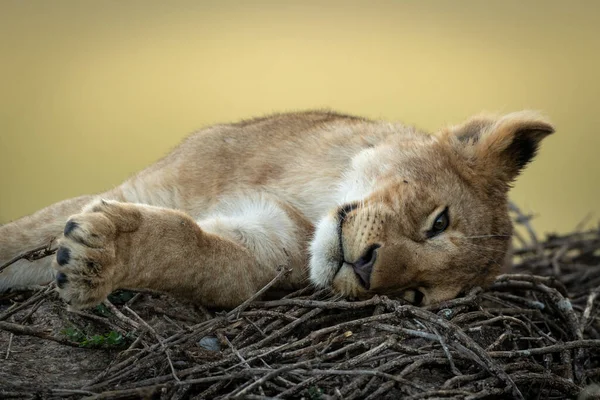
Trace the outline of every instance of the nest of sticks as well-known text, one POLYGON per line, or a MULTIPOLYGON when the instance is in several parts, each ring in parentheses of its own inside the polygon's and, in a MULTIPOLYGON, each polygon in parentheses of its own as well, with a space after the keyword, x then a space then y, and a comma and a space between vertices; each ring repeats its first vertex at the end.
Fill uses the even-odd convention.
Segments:
MULTIPOLYGON (((0 398, 73 398, 256 399, 285 398, 325 399, 415 399, 438 398, 467 399, 506 398, 592 398, 598 393, 593 384, 600 375, 600 326, 596 301, 600 288, 600 228, 563 235, 551 235, 540 241, 529 225, 530 217, 513 208, 519 229, 513 274, 503 275, 487 290, 476 289, 464 297, 421 309, 384 296, 356 302, 328 299, 328 294, 307 288, 277 300, 257 301, 253 299, 228 312, 216 312, 180 303, 165 295, 147 292, 117 293, 99 309, 82 312, 67 312, 50 285, 34 291, 7 294, 0 298, 0 398)), ((51 250, 39 249, 26 257, 46 257, 51 250)), ((281 279, 286 273, 283 268, 276 279, 281 279)))

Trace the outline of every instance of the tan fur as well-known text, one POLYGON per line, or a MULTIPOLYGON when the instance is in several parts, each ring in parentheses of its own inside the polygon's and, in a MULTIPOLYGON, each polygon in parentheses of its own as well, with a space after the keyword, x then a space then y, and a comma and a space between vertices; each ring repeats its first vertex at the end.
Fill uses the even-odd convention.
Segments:
MULTIPOLYGON (((95 196, 68 200, 0 228, 0 264, 20 253, 60 235, 58 256, 53 263, 61 296, 75 308, 93 306, 117 288, 150 288, 169 292, 209 306, 233 307, 252 295, 275 276, 279 265, 289 266, 293 271, 278 287, 292 289, 310 282, 350 297, 365 297, 378 293, 401 296, 425 304, 450 299, 473 286, 489 284, 505 263, 512 229, 507 210, 507 192, 513 179, 533 157, 540 141, 554 129, 536 113, 524 112, 497 117, 480 116, 432 136, 403 125, 374 121, 328 112, 315 111, 280 115, 207 128, 189 137, 168 156, 111 191, 95 196), (450 223, 447 229, 434 237, 426 237, 437 215, 447 208, 450 223), (370 268, 360 272, 358 267, 368 255, 370 268)), ((50 261, 44 259, 31 263, 22 260, 0 273, 0 290, 46 282, 53 276, 50 261)))

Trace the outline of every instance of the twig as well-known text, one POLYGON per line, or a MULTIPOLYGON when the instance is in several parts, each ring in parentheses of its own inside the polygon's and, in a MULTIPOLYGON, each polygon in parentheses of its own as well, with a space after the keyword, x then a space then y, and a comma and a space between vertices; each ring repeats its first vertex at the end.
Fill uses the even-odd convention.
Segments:
POLYGON ((63 344, 75 347, 79 347, 79 343, 71 341, 67 339, 53 336, 48 330, 6 322, 4 321, 0 321, 0 329, 10 332, 16 335, 23 335, 34 336, 42 339, 54 341, 63 344))
POLYGON ((107 299, 102 302, 119 320, 132 327, 136 330, 140 330, 139 324, 126 316, 119 310, 107 299))
POLYGON ((9 337, 9 341, 7 347, 5 358, 6 361, 9 358, 12 344, 13 339, 14 335, 15 334, 11 332, 9 337))
POLYGON ((443 337, 438 331, 435 327, 431 327, 431 328, 437 337, 440 344, 447 358, 452 372, 456 375, 462 375, 462 374, 457 368, 454 363, 453 358, 444 338, 443 337))
POLYGON ((52 255, 56 252, 56 248, 52 249, 51 246, 54 242, 54 238, 52 238, 49 243, 44 245, 25 252, 21 254, 14 257, 0 266, 0 272, 9 267, 9 266, 22 259, 27 259, 28 261, 32 261, 36 260, 52 255))
POLYGON ((50 283, 42 290, 38 292, 33 296, 28 299, 21 304, 15 307, 8 310, 2 314, 0 314, 0 322, 6 319, 17 312, 23 309, 32 304, 37 302, 50 294, 55 287, 55 283, 50 283))
POLYGON ((291 271, 291 269, 281 265, 278 269, 277 275, 268 283, 253 295, 227 314, 227 319, 235 315, 235 318, 238 319, 241 312, 246 309, 249 305, 251 303, 258 298, 260 298, 268 289, 274 285, 284 277, 288 275, 291 271))
POLYGON ((165 345, 162 338, 158 334, 154 328, 153 328, 143 319, 134 311, 127 306, 122 307, 135 317, 141 324, 145 326, 147 330, 151 332, 156 338, 159 343, 165 354, 173 376, 176 381, 179 382, 181 381, 177 375, 176 371, 173 365, 170 355, 170 351, 165 345))

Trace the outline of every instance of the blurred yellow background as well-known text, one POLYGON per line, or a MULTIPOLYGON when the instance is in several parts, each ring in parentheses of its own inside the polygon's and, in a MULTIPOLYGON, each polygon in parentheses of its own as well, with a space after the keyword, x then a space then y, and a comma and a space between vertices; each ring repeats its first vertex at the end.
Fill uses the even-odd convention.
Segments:
POLYGON ((539 156, 517 183, 511 197, 526 210, 539 215, 534 224, 541 231, 571 231, 588 212, 596 212, 593 222, 598 220, 600 190, 598 154, 600 142, 596 127, 600 126, 600 2, 594 1, 351 1, 252 2, 248 1, 19 1, 5 0, 0 2, 0 224, 64 198, 108 189, 163 155, 186 135, 202 126, 280 111, 325 107, 375 118, 399 120, 431 130, 461 120, 482 110, 504 112, 527 108, 542 110, 556 123, 557 133, 545 142, 539 156))

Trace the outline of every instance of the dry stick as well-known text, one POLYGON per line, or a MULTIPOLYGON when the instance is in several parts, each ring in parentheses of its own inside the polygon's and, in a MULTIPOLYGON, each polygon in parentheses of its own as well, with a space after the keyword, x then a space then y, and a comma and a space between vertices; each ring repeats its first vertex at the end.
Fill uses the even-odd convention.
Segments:
POLYGON ((600 287, 597 287, 589 294, 586 302, 586 306, 581 318, 580 325, 580 330, 583 332, 585 329, 591 316, 595 300, 598 295, 600 291, 600 287))
POLYGON ((124 309, 134 316, 141 324, 145 326, 146 329, 152 333, 160 344, 166 356, 169 365, 171 370, 172 375, 177 382, 180 382, 180 380, 176 373, 176 371, 174 367, 170 356, 170 352, 168 348, 164 344, 163 340, 158 334, 154 328, 153 328, 143 319, 134 311, 125 305, 124 309))
POLYGON ((98 394, 87 397, 84 397, 84 400, 105 400, 118 399, 131 398, 148 399, 152 398, 155 393, 167 385, 156 385, 147 387, 134 389, 108 391, 98 394))
POLYGON ((56 394, 61 395, 59 394, 70 395, 94 395, 94 393, 89 391, 73 389, 60 389, 56 388, 58 389, 50 389, 50 393, 52 394, 56 394))
POLYGON ((310 365, 315 360, 308 360, 289 365, 287 365, 271 371, 260 378, 251 384, 240 390, 233 392, 225 398, 234 397, 239 397, 250 391, 256 387, 264 383, 270 379, 283 373, 284 372, 293 370, 303 366, 310 365))
POLYGON ((9 266, 22 259, 27 259, 28 261, 32 261, 40 259, 54 254, 57 250, 56 248, 52 249, 51 246, 54 241, 53 237, 48 244, 41 246, 25 252, 13 258, 0 266, 0 272, 9 267, 9 266))
MULTIPOLYGON (((236 360, 236 356, 232 354, 220 360, 186 369, 179 371, 179 376, 182 377, 198 373, 202 373, 214 368, 218 368, 236 360)), ((168 382, 171 376, 173 375, 169 374, 143 380, 135 383, 138 387, 158 384, 168 382)), ((119 380, 124 373, 118 374, 100 383, 96 380, 91 383, 95 384, 89 385, 86 388, 96 390, 105 386, 115 380, 119 380)), ((260 354, 260 350, 250 350, 252 351, 242 353, 251 357, 257 355, 257 358, 264 356, 264 354, 260 354)), ((110 368, 112 369, 121 370, 124 365, 125 361, 130 362, 129 359, 110 368)), ((274 352, 279 350, 279 348, 272 348, 267 350, 270 352, 274 352)), ((138 365, 141 361, 135 361, 136 356, 131 357, 138 365)), ((281 347, 289 346, 292 344, 289 343, 281 347)), ((155 350, 160 346, 157 343, 155 350)))
MULTIPOLYGON (((393 360, 389 361, 377 368, 378 371, 384 372, 392 370, 393 368, 405 366, 413 362, 417 362, 423 359, 427 359, 429 363, 438 363, 446 365, 447 359, 439 357, 433 357, 429 354, 424 354, 426 355, 421 355, 406 357, 397 358, 393 360)), ((363 385, 367 378, 368 377, 360 377, 342 388, 342 394, 346 395, 362 385, 363 385)))
POLYGON ((70 313, 79 316, 83 318, 88 319, 107 326, 112 330, 116 331, 124 335, 128 332, 117 325, 113 323, 107 318, 100 317, 96 315, 76 310, 71 310, 70 313))
POLYGON ((30 305, 49 295, 54 288, 54 283, 49 283, 45 288, 34 295, 24 302, 17 306, 8 310, 2 314, 0 314, 0 322, 6 319, 17 312, 30 305))
POLYGON ((148 396, 163 388, 169 387, 172 385, 181 386, 195 384, 215 382, 249 377, 257 375, 261 373, 273 372, 273 370, 264 368, 252 368, 254 369, 245 370, 221 376, 212 376, 192 379, 171 383, 153 384, 132 389, 127 389, 104 392, 85 399, 93 400, 108 399, 119 399, 129 397, 136 397, 136 398, 148 396))
POLYGON ((24 322, 28 321, 29 319, 37 310, 44 302, 46 300, 44 295, 33 307, 32 307, 24 317, 20 318, 19 322, 23 323, 24 322))
POLYGON ((523 226, 527 231, 530 237, 532 245, 538 250, 538 254, 541 253, 541 247, 535 231, 530 223, 532 216, 524 214, 513 202, 509 202, 509 210, 512 211, 516 214, 515 222, 523 226))
MULTIPOLYGON (((105 370, 89 382, 84 385, 84 388, 92 389, 96 390, 105 386, 110 382, 113 377, 109 374, 114 371, 118 378, 123 376, 126 368, 130 367, 132 365, 137 361, 145 354, 143 350, 138 353, 131 356, 124 360, 110 366, 105 370)), ((141 331, 141 335, 137 338, 140 339, 144 335, 145 331, 141 331)), ((133 344, 130 347, 131 350, 133 348, 133 344)), ((136 338, 135 344, 138 340, 136 338)))
POLYGON ((120 320, 126 324, 132 327, 136 330, 139 330, 140 328, 139 324, 123 314, 120 310, 119 310, 107 299, 106 299, 101 303, 103 304, 120 320))
MULTIPOLYGON (((291 344, 287 343, 286 344, 279 346, 274 347, 258 355, 246 359, 245 362, 241 362, 233 365, 225 369, 223 372, 226 372, 238 367, 244 364, 244 363, 248 363, 265 357, 275 352, 280 352, 290 345, 291 344)), ((241 357, 241 353, 238 357, 238 358, 241 357)))
POLYGON ((487 372, 483 371, 474 374, 455 376, 447 380, 441 387, 441 389, 447 389, 451 388, 455 386, 462 386, 464 387, 466 383, 476 381, 474 380, 479 380, 483 378, 487 375, 487 372))
POLYGON ((534 282, 518 281, 497 281, 492 285, 491 289, 501 289, 505 288, 516 289, 524 289, 537 291, 542 293, 551 299, 554 306, 563 316, 574 337, 578 339, 582 339, 582 334, 578 318, 573 309, 571 303, 568 298, 566 298, 556 289, 547 286, 543 284, 539 284, 534 282))
POLYGON ((438 390, 435 390, 417 394, 410 396, 404 398, 412 400, 414 399, 435 398, 443 398, 452 396, 462 398, 471 394, 471 393, 461 389, 449 389, 447 390, 442 389, 438 390))
MULTIPOLYGON (((387 313, 389 314, 384 314, 341 323, 336 325, 311 332, 308 336, 300 340, 282 345, 282 346, 271 349, 266 353, 261 354, 255 358, 263 357, 275 351, 280 351, 284 349, 301 347, 324 335, 357 325, 362 325, 368 322, 384 320, 395 317, 393 313, 387 313)), ((180 375, 184 373, 189 374, 205 371, 205 367, 199 366, 181 372, 180 375)), ((253 344, 239 351, 245 355, 247 351, 257 349, 263 344, 257 343, 253 344)), ((295 322, 304 323, 301 319, 307 317, 306 319, 318 314, 321 310, 319 309, 311 310, 311 315, 306 314, 295 322)), ((283 328, 265 339, 270 339, 267 341, 271 341, 282 335, 281 331, 290 325, 283 328)), ((251 359, 247 359, 249 362, 251 359)))
POLYGON ((564 393, 570 396, 576 396, 581 390, 579 386, 568 380, 564 378, 555 375, 549 376, 548 374, 528 373, 521 374, 515 374, 515 381, 521 383, 526 383, 530 385, 535 382, 536 383, 540 383, 547 386, 561 390, 564 393))
MULTIPOLYGON (((139 361, 142 357, 153 356, 153 352, 162 346, 159 342, 126 359, 114 365, 107 368, 103 373, 99 375, 84 387, 97 389, 105 386, 113 380, 121 377, 124 372, 124 368, 134 366, 134 370, 138 366, 133 364, 139 361), (109 376, 106 380, 102 381, 100 380, 107 376, 109 376), (108 375, 112 372, 116 375, 114 376, 108 375)), ((110 308, 116 316, 123 321, 130 325, 137 326, 137 323, 124 315, 111 303, 107 299, 105 305, 110 308)), ((169 346, 172 344, 177 343, 176 339, 183 337, 183 332, 179 332, 164 340, 164 345, 169 346)), ((205 321, 190 328, 190 329, 211 324, 221 320, 216 319, 214 320, 205 321)))
MULTIPOLYGON (((439 342, 442 345, 443 351, 449 363, 452 372, 456 375, 461 375, 461 373, 455 366, 451 353, 446 344, 444 339, 434 327, 430 327, 436 333, 434 334, 427 332, 410 329, 397 326, 393 326, 385 324, 372 324, 373 327, 391 332, 395 332, 399 334, 403 334, 411 336, 439 342)), ((453 345, 461 352, 465 354, 470 359, 476 359, 477 357, 474 353, 457 343, 453 345)), ((406 370, 401 373, 403 377, 404 375, 413 371, 411 369, 406 370)))
POLYGON ((408 386, 422 390, 423 388, 419 385, 415 383, 410 380, 406 379, 390 374, 385 373, 377 370, 367 370, 361 369, 349 370, 327 369, 329 370, 319 369, 312 369, 308 370, 293 370, 290 372, 296 372, 301 373, 307 375, 314 375, 319 377, 327 375, 333 375, 352 376, 354 375, 379 377, 387 379, 408 386))
POLYGON ((451 334, 462 343, 465 347, 476 355, 475 361, 479 363, 490 372, 495 375, 511 388, 512 395, 519 399, 523 399, 523 396, 511 377, 503 371, 478 344, 455 325, 431 313, 413 306, 398 306, 395 311, 401 318, 409 316, 427 321, 438 326, 451 334))
POLYGON ((273 397, 258 395, 247 395, 243 398, 250 400, 282 400, 278 397, 273 397))
MULTIPOLYGON (((580 321, 580 331, 582 335, 585 330, 591 315, 594 305, 595 300, 600 290, 600 287, 596 287, 588 296, 585 308, 580 321)), ((584 363, 585 363, 586 355, 583 349, 578 349, 576 353, 574 362, 575 366, 575 374, 579 382, 583 382, 585 378, 584 363)))
POLYGON ((193 396, 193 400, 201 400, 208 399, 213 400, 218 392, 226 386, 227 386, 231 383, 228 381, 220 381, 213 384, 208 388, 198 395, 194 397, 193 396))
POLYGON ((561 269, 559 261, 562 258, 569 248, 569 244, 565 244, 554 254, 551 260, 551 263, 553 267, 553 271, 555 276, 560 276, 561 274, 561 269))
POLYGON ((432 326, 431 328, 437 337, 438 340, 449 362, 450 367, 452 372, 456 375, 462 375, 462 374, 455 365, 453 359, 453 358, 444 338, 438 331, 435 327, 432 326))
MULTIPOLYGON (((573 365, 572 362, 573 362, 570 351, 566 350, 563 350, 560 354, 560 358, 561 362, 564 366, 566 371, 565 372, 566 377, 571 381, 574 381, 573 369, 573 365)), ((580 350, 582 349, 577 349, 580 350)))
POLYGON ((11 347, 14 335, 14 333, 10 333, 9 340, 7 347, 5 358, 6 361, 8 359, 10 355, 11 347))
POLYGON ((484 389, 474 394, 469 395, 464 398, 466 400, 474 400, 483 399, 496 398, 500 398, 500 396, 505 395, 506 390, 502 389, 498 389, 490 388, 488 389, 484 389))
POLYGON ((562 296, 567 297, 569 293, 563 283, 553 276, 543 276, 528 274, 514 274, 504 274, 500 275, 496 278, 495 282, 519 281, 524 281, 539 285, 544 285, 555 289, 559 291, 562 296))
POLYGON ((530 327, 524 322, 514 317, 502 315, 494 317, 487 320, 479 321, 469 324, 467 331, 471 330, 475 328, 480 328, 481 326, 494 324, 500 321, 504 322, 508 324, 512 323, 521 326, 528 334, 532 334, 531 333, 530 327))
MULTIPOLYGON (((376 400, 382 398, 382 396, 390 390, 395 386, 396 382, 392 380, 389 381, 384 383, 380 385, 378 389, 377 389, 364 399, 367 400, 376 400)), ((341 395, 340 393, 340 397, 340 398, 344 398, 341 395)))
MULTIPOLYGON (((214 318, 208 321, 204 321, 189 328, 192 332, 207 327, 211 328, 216 328, 215 323, 226 323, 234 314, 238 318, 240 313, 251 304, 251 302, 260 296, 276 283, 290 272, 290 270, 283 266, 278 267, 278 274, 268 283, 250 298, 231 311, 226 314, 225 318, 214 318)), ((168 346, 180 343, 183 340, 190 339, 185 337, 182 340, 183 333, 178 333, 169 338, 164 341, 168 346)))
MULTIPOLYGON (((349 360, 336 364, 334 368, 341 369, 346 369, 354 366, 360 364, 376 355, 377 355, 392 347, 396 342, 396 338, 390 335, 384 342, 377 346, 349 360)), ((336 352, 333 352, 329 354, 336 354, 336 352)))
MULTIPOLYGON (((386 350, 394 345, 396 341, 394 337, 388 337, 387 340, 374 348, 347 361, 335 364, 334 368, 339 369, 344 369, 352 367, 359 364, 365 360, 386 350)), ((324 377, 314 377, 308 379, 285 391, 279 394, 284 398, 295 395, 301 390, 309 386, 314 384, 324 377)), ((328 357, 321 357, 324 358, 333 358, 332 355, 337 356, 340 352, 339 350, 328 354, 328 357)))
POLYGON ((253 295, 241 304, 231 311, 227 313, 228 320, 231 316, 235 315, 237 320, 239 318, 239 314, 249 306, 251 302, 252 302, 261 296, 271 287, 285 276, 287 276, 293 270, 284 266, 278 266, 278 274, 268 283, 253 295))
POLYGON ((512 338, 513 335, 512 332, 506 332, 506 331, 499 335, 495 341, 486 348, 486 351, 490 352, 491 351, 502 344, 506 340, 512 338))
POLYGON ((498 351, 491 351, 487 354, 492 358, 506 358, 510 359, 520 357, 527 357, 552 353, 558 353, 567 350, 586 348, 600 348, 600 340, 595 340, 585 339, 583 340, 578 340, 537 348, 522 350, 498 351))
MULTIPOLYGON (((253 321, 245 316, 244 315, 244 320, 249 323, 252 327, 256 329, 256 330, 263 338, 267 336, 265 332, 253 321)), ((282 319, 286 319, 290 321, 294 321, 298 318, 293 316, 287 316, 287 314, 284 318, 284 316, 281 317, 282 319)), ((245 311, 244 314, 246 313, 245 311)))
POLYGON ((305 321, 322 312, 322 309, 317 308, 310 311, 301 317, 294 321, 288 324, 282 328, 274 332, 270 335, 259 341, 240 350, 243 352, 259 348, 265 344, 271 342, 287 333, 299 325, 305 322, 305 321))
MULTIPOLYGON (((286 320, 292 322, 298 318, 282 312, 271 311, 267 310, 253 310, 251 311, 244 311, 241 313, 241 317, 268 317, 281 319, 286 320)), ((258 326, 254 326, 257 330, 264 334, 258 326)), ((254 322, 248 319, 247 322, 252 325, 254 322)))
MULTIPOLYGON (((344 352, 350 351, 357 347, 361 347, 364 345, 361 343, 354 343, 331 353, 323 355, 323 359, 333 358, 344 352)), ((270 351, 266 353, 261 354, 255 357, 247 359, 248 362, 252 361, 256 359, 261 358, 275 351, 280 352, 284 347, 288 347, 289 343, 282 346, 275 348, 270 351)), ((225 373, 233 368, 241 365, 241 362, 235 365, 226 369, 225 373)))
POLYGON ((404 367, 398 376, 405 377, 409 375, 417 370, 423 366, 435 364, 446 365, 448 360, 447 358, 443 359, 444 358, 424 358, 417 360, 404 367))
POLYGON ((16 335, 25 335, 37 337, 42 339, 49 340, 75 347, 80 347, 78 343, 64 338, 56 337, 50 334, 49 330, 36 328, 31 326, 27 326, 1 321, 0 322, 0 329, 10 332, 16 335))
POLYGON ((383 304, 381 297, 376 295, 368 300, 355 302, 343 301, 322 301, 298 299, 287 299, 268 301, 258 301, 253 303, 252 306, 269 308, 283 306, 297 306, 310 308, 333 309, 343 309, 347 310, 352 309, 358 309, 383 304))
POLYGON ((462 306, 477 306, 479 302, 479 295, 483 290, 479 287, 475 287, 466 297, 460 297, 439 303, 430 304, 422 308, 429 311, 449 310, 452 311, 452 309, 462 306))

